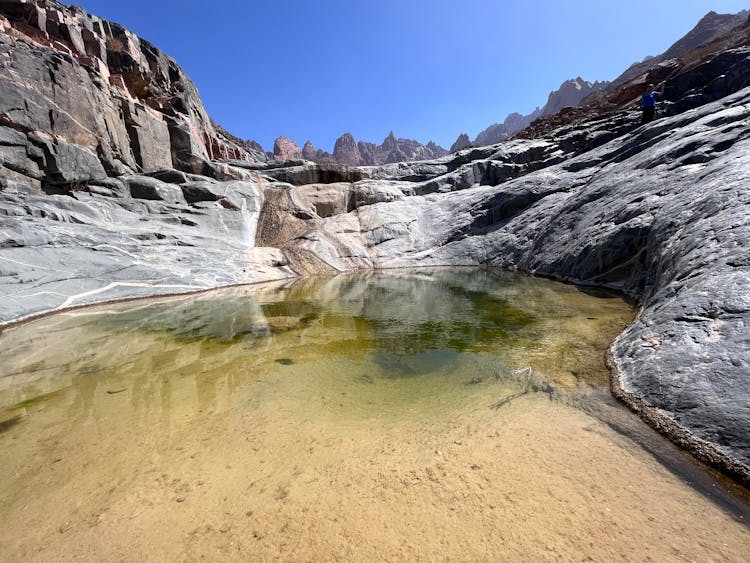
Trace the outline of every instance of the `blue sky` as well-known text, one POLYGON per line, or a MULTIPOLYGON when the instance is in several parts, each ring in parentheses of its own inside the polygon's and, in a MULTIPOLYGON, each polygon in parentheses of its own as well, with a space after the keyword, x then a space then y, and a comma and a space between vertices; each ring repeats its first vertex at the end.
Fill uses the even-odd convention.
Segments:
POLYGON ((97 15, 124 25, 175 58, 196 84, 211 117, 237 136, 258 141, 269 151, 276 136, 286 135, 301 145, 310 138, 316 147, 331 151, 336 138, 347 131, 357 139, 380 143, 390 131, 425 143, 432 139, 448 149, 461 131, 473 136, 512 111, 527 113, 546 102, 547 94, 567 79, 580 76, 588 80, 612 80, 634 62, 662 52, 694 26, 709 10, 731 14, 750 7, 750 0, 632 0, 617 3, 587 0, 221 0, 214 2, 193 0, 77 0, 76 4, 97 15))

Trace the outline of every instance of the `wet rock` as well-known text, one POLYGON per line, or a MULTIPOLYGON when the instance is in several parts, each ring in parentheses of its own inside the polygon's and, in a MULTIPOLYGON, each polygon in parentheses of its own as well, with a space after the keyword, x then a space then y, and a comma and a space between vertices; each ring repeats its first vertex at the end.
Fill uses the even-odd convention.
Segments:
MULTIPOLYGON (((301 319, 294 317, 282 316, 267 317, 268 325, 272 332, 278 334, 296 329, 302 326, 301 319)), ((283 360, 275 360, 284 365, 290 365, 294 362, 283 360)))

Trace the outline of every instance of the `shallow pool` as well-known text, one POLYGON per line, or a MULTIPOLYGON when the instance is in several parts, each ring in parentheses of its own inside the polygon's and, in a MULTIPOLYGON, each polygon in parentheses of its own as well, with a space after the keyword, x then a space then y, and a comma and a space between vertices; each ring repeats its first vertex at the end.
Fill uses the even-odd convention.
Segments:
POLYGON ((431 560, 745 560, 750 550, 745 491, 719 478, 671 446, 609 397, 603 354, 610 341, 632 320, 635 311, 621 299, 545 280, 488 269, 457 268, 377 272, 230 289, 198 295, 123 303, 67 312, 5 330, 0 339, 0 552, 2 560, 168 560, 219 559, 312 561, 431 560))

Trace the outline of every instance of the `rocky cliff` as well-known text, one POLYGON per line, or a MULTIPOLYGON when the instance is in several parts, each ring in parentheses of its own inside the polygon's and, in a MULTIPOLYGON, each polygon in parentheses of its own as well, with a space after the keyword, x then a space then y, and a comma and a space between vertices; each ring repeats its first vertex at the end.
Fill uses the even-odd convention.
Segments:
POLYGON ((3 175, 38 190, 53 186, 65 186, 127 173, 174 169, 222 178, 231 172, 212 162, 221 159, 255 160, 262 157, 249 148, 239 146, 211 123, 194 85, 174 61, 151 44, 118 25, 51 0, 1 0, 0 5, 0 124, 6 144, 15 148, 4 155, 3 175))
MULTIPOLYGON (((189 291, 307 274, 361 269, 440 265, 491 265, 543 275, 588 286, 616 288, 640 302, 639 315, 610 348, 614 392, 652 424, 697 455, 742 480, 750 482, 750 267, 750 48, 737 47, 705 55, 666 78, 670 115, 642 127, 638 110, 627 107, 552 129, 535 139, 518 139, 487 147, 467 149, 432 161, 359 166, 316 164, 302 160, 257 162, 234 158, 207 160, 210 153, 196 152, 202 175, 176 158, 170 119, 198 119, 198 112, 174 116, 142 103, 142 114, 164 120, 167 135, 148 132, 115 119, 105 120, 98 106, 130 99, 117 86, 93 84, 96 75, 59 45, 42 45, 19 32, 27 23, 3 23, 1 62, 4 92, 28 92, 29 97, 3 98, 0 142, 0 322, 5 323, 68 307, 120 298, 189 291), (153 148, 162 169, 145 174, 132 153, 131 133, 167 144, 153 148), (58 82, 67 75, 79 77, 77 110, 58 82), (117 147, 114 131, 121 131, 126 152, 108 159, 104 146, 117 147)), ((94 17, 70 11, 88 22, 94 17)), ((216 131, 206 118, 205 131, 216 131)))
POLYGON ((647 57, 643 62, 635 63, 612 82, 612 88, 617 89, 625 83, 645 73, 663 63, 685 56, 691 58, 699 47, 727 37, 730 32, 741 26, 747 21, 750 11, 745 10, 735 14, 719 14, 713 11, 705 15, 688 33, 673 44, 663 53, 652 57, 647 57))

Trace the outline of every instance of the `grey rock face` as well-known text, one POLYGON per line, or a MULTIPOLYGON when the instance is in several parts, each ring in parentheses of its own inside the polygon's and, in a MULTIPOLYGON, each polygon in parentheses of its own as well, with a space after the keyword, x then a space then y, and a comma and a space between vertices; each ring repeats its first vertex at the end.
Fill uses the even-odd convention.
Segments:
POLYGON ((705 15, 696 25, 693 29, 667 49, 662 55, 665 59, 677 57, 711 41, 721 37, 731 30, 746 23, 750 14, 750 10, 744 10, 734 14, 719 14, 713 11, 705 15))
POLYGON ((496 123, 490 126, 479 133, 475 139, 474 143, 480 146, 494 144, 507 140, 515 133, 523 129, 527 126, 541 113, 538 108, 531 114, 526 116, 515 112, 508 115, 502 123, 496 123))
POLYGON ((0 192, 0 278, 4 299, 0 300, 0 318, 5 321, 54 309, 125 297, 194 291, 220 286, 293 276, 280 249, 253 247, 263 197, 262 192, 253 182, 203 182, 204 197, 195 197, 198 181, 180 186, 141 176, 123 178, 129 193, 119 196, 95 189, 72 191, 65 195, 45 196, 0 192))
POLYGON ((611 83, 605 81, 593 82, 586 81, 579 77, 565 81, 558 89, 550 93, 546 105, 527 115, 512 113, 508 115, 504 122, 493 124, 478 134, 473 143, 477 146, 498 143, 510 138, 530 125, 538 118, 554 115, 565 107, 576 107, 592 94, 621 88, 640 75, 649 75, 641 81, 633 92, 627 92, 621 101, 628 102, 640 94, 644 83, 653 82, 660 82, 675 70, 675 58, 690 55, 692 51, 712 41, 719 40, 732 30, 746 24, 750 11, 745 10, 735 14, 719 14, 711 11, 699 21, 694 28, 663 53, 634 64, 611 83))
POLYGON ((707 14, 698 22, 694 28, 668 48, 665 52, 654 57, 649 57, 640 63, 635 63, 612 83, 616 86, 632 79, 640 74, 647 72, 649 68, 674 58, 682 57, 698 47, 721 38, 731 31, 747 22, 749 11, 744 10, 736 14, 718 14, 712 11, 707 14))
POLYGON ((315 160, 317 152, 312 142, 309 140, 304 143, 301 153, 302 157, 306 160, 315 160))
POLYGON ((133 176, 124 179, 132 197, 140 199, 163 201, 169 203, 177 204, 186 202, 180 187, 162 182, 155 178, 140 176, 133 176))
POLYGON ((580 102, 593 93, 604 90, 608 86, 608 82, 590 82, 579 77, 563 82, 559 88, 549 94, 547 102, 538 115, 542 116, 556 113, 565 107, 576 107, 580 102))
POLYGON ((451 153, 453 153, 467 148, 473 145, 467 133, 461 133, 453 144, 449 149, 451 153))

